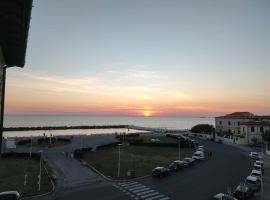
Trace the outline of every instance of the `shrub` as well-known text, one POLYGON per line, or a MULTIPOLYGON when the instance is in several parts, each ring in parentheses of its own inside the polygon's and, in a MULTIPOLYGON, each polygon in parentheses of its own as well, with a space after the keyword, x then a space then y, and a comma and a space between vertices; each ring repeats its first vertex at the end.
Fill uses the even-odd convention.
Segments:
POLYGON ((115 143, 111 143, 102 145, 96 147, 96 150, 100 150, 112 147, 116 146, 121 143, 119 142, 113 142, 115 143))
POLYGON ((191 132, 196 133, 204 133, 211 134, 215 130, 213 126, 208 124, 200 124, 196 125, 191 128, 191 132))

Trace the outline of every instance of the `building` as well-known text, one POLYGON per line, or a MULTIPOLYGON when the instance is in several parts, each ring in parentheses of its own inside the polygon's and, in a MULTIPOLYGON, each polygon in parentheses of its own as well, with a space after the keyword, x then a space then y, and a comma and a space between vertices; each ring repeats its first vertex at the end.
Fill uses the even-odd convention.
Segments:
POLYGON ((215 118, 215 126, 217 135, 228 135, 241 134, 241 126, 240 128, 241 123, 250 121, 256 117, 255 115, 249 112, 233 112, 235 113, 228 114, 224 116, 220 116, 215 118))
POLYGON ((31 14, 32 6, 32 0, 1 0, 0 3, 0 58, 0 113, 0 152, 1 154, 2 146, 3 120, 4 114, 4 106, 5 88, 6 70, 7 68, 16 66, 19 67, 24 67, 27 44, 28 38, 28 34, 30 23, 31 14))
POLYGON ((257 121, 253 120, 255 121, 250 121, 241 123, 241 134, 247 140, 247 144, 254 144, 261 143, 262 141, 262 135, 265 133, 270 133, 270 120, 268 121, 257 121))

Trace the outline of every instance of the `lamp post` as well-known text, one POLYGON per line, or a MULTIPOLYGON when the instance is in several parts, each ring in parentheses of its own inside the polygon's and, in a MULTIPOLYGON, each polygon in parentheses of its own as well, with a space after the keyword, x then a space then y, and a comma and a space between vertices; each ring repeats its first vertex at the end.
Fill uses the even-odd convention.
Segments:
POLYGON ((30 148, 30 159, 32 155, 32 135, 31 135, 30 148))
MULTIPOLYGON (((261 132, 261 145, 262 143, 261 150, 262 158, 261 158, 263 162, 264 154, 264 149, 263 136, 263 132, 261 132)), ((261 177, 261 197, 263 197, 264 190, 263 185, 263 174, 261 177)))
POLYGON ((178 156, 180 161, 180 158, 181 152, 180 148, 180 144, 181 140, 180 142, 180 137, 178 137, 178 156))
POLYGON ((40 155, 40 165, 39 174, 38 179, 39 177, 38 183, 38 187, 39 185, 38 190, 39 192, 41 189, 41 178, 42 164, 42 152, 44 151, 41 150, 39 151, 40 155))
POLYGON ((120 154, 121 150, 120 152, 121 148, 121 145, 123 144, 118 144, 118 177, 120 177, 120 160, 121 156, 120 158, 120 154))

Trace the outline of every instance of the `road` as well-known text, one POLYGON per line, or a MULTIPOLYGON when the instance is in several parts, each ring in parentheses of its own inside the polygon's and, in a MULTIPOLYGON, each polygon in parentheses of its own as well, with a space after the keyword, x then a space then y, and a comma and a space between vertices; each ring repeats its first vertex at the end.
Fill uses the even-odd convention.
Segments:
POLYGON ((77 199, 110 200, 118 199, 129 200, 137 200, 141 199, 154 200, 176 200, 180 199, 187 200, 206 200, 211 199, 214 194, 221 192, 226 192, 228 187, 235 188, 239 183, 244 181, 245 177, 250 173, 252 167, 252 163, 245 148, 242 149, 227 145, 215 143, 210 141, 200 140, 200 144, 205 146, 206 151, 212 151, 213 155, 212 158, 205 161, 196 163, 193 167, 180 171, 168 177, 160 179, 155 179, 148 177, 141 179, 128 182, 111 182, 103 179, 99 179, 100 182, 93 182, 86 185, 68 188, 57 192, 51 196, 44 198, 58 200, 62 199, 71 200, 77 199))

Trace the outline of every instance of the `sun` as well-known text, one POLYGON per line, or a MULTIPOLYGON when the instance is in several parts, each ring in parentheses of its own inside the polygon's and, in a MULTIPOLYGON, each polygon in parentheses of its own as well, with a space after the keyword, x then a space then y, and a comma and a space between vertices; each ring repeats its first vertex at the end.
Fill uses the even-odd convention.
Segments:
POLYGON ((143 114, 146 118, 147 117, 151 116, 152 112, 151 110, 143 110, 143 114))

